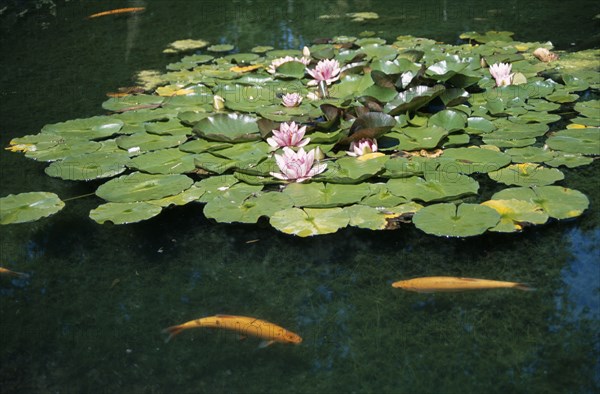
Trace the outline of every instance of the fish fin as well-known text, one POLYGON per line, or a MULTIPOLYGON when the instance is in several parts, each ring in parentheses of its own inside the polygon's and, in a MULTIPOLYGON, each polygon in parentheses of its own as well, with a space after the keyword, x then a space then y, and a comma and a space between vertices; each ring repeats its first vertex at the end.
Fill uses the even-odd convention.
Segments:
POLYGON ((173 326, 166 328, 161 331, 163 333, 167 333, 170 335, 165 339, 165 343, 167 343, 174 337, 180 333, 183 329, 180 324, 176 326, 173 326))
POLYGON ((270 340, 272 341, 265 341, 267 340, 263 341, 259 344, 259 348, 265 348, 269 346, 275 342, 276 341, 270 340))
POLYGON ((515 285, 514 288, 517 289, 524 291, 534 291, 538 290, 526 284, 519 283, 515 285))

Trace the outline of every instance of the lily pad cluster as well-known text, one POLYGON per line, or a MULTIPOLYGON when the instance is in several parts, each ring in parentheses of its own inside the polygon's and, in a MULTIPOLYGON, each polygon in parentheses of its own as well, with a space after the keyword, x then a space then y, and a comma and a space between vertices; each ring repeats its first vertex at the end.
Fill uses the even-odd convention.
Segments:
MULTIPOLYGON (((515 232, 531 225, 580 216, 590 203, 584 194, 559 185, 565 176, 561 168, 588 165, 600 154, 600 100, 581 99, 600 88, 598 70, 591 66, 573 66, 570 54, 561 54, 561 59, 546 63, 531 55, 537 47, 552 48, 547 44, 514 41, 510 32, 463 33, 464 45, 450 45, 423 38, 400 36, 391 44, 380 38, 337 37, 302 50, 277 50, 270 47, 255 47, 251 53, 239 53, 232 45, 214 45, 168 65, 157 89, 108 99, 102 105, 106 115, 46 125, 39 134, 13 139, 7 149, 24 152, 27 157, 50 163, 45 172, 52 177, 78 181, 105 180, 95 194, 107 202, 92 210, 89 217, 98 222, 129 223, 153 218, 170 205, 204 204, 204 215, 219 222, 255 223, 262 218, 282 232, 303 236, 331 233, 348 226, 374 230, 395 229, 411 222, 422 231, 440 236, 474 236, 488 231, 515 232), (310 142, 301 149, 311 150, 327 169, 303 182, 287 182, 271 175, 280 170, 273 154, 278 153, 266 140, 286 121, 304 126, 310 142), (497 86, 488 68, 495 63, 510 63, 514 75, 509 86, 497 86), (338 62, 341 71, 320 83, 313 80, 315 66, 325 60, 338 62), (377 141, 378 151, 355 157, 347 154, 351 144, 366 140, 377 141), (495 182, 500 190, 485 202, 479 195, 480 182, 495 182), (295 93, 293 105, 283 105, 282 96, 295 93)), ((57 197, 39 194, 40 203, 9 196, 1 199, 1 223, 14 223, 50 215, 62 207, 57 197)))

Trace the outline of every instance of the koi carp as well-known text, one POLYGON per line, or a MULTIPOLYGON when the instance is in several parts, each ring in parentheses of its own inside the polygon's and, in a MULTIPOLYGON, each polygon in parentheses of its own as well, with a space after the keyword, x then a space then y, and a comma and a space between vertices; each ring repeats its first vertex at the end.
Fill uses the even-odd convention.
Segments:
POLYGON ((128 7, 130 8, 125 8, 115 9, 107 11, 96 13, 88 16, 88 19, 90 19, 104 16, 111 15, 127 13, 135 13, 140 12, 145 10, 145 7, 128 7))
POLYGON ((257 337, 263 340, 260 347, 265 347, 270 345, 275 342, 298 344, 302 342, 302 338, 298 335, 279 326, 269 322, 251 317, 224 315, 217 315, 213 316, 192 320, 182 324, 166 328, 161 332, 169 334, 165 341, 168 342, 175 336, 184 330, 192 328, 199 328, 203 327, 224 329, 236 332, 244 337, 249 336, 257 337))
POLYGON ((521 283, 471 278, 453 277, 437 276, 435 277, 422 277, 399 281, 392 283, 393 288, 401 288, 405 290, 419 292, 453 292, 471 290, 496 289, 501 288, 513 288, 525 291, 531 291, 535 289, 521 283))
POLYGON ((13 277, 28 278, 29 276, 29 274, 18 272, 13 271, 3 267, 0 267, 0 275, 13 276, 13 277))

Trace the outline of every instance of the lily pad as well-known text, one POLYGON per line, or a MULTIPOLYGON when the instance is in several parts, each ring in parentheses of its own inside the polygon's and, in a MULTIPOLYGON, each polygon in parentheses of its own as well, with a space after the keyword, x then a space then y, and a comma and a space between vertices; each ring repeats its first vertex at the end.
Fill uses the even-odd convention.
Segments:
POLYGON ((123 149, 128 150, 132 149, 140 153, 174 147, 180 145, 187 139, 185 135, 164 135, 152 134, 143 132, 125 136, 118 137, 116 141, 118 146, 123 149))
POLYGON ((194 161, 195 155, 183 152, 176 148, 170 148, 143 154, 134 158, 128 163, 128 167, 136 169, 140 171, 152 174, 179 174, 191 172, 196 168, 194 161))
POLYGON ((66 157, 64 160, 52 162, 45 170, 46 174, 51 176, 68 180, 89 180, 113 177, 127 170, 125 165, 129 160, 129 155, 125 152, 115 152, 113 153, 99 152, 85 154, 66 157))
POLYGON ((149 219, 159 214, 163 210, 160 206, 151 204, 144 202, 131 202, 127 203, 105 203, 90 211, 90 218, 100 224, 103 224, 108 221, 114 224, 125 224, 138 222, 149 219))
POLYGON ((424 86, 418 86, 409 89, 403 92, 398 93, 397 97, 385 105, 385 112, 386 112, 393 116, 409 111, 413 111, 425 105, 444 92, 445 88, 444 86, 439 84, 432 87, 424 86))
POLYGON ((586 196, 579 191, 559 186, 544 186, 532 188, 527 187, 509 188, 496 193, 492 196, 492 200, 501 200, 514 199, 528 201, 533 203, 540 207, 551 217, 558 219, 565 219, 580 216, 589 205, 589 201, 586 196))
POLYGON ((184 175, 153 175, 136 172, 131 174, 122 176, 111 180, 100 186, 96 191, 96 195, 101 198, 110 202, 130 202, 154 200, 169 196, 176 195, 189 188, 193 183, 192 179, 184 175))
POLYGON ((428 126, 437 126, 445 129, 450 133, 464 129, 466 125, 467 121, 467 116, 459 111, 449 110, 442 110, 431 117, 428 122, 428 126))
POLYGON ((457 206, 452 203, 430 205, 425 207, 416 212, 412 220, 416 227, 427 233, 439 236, 456 237, 465 237, 478 235, 497 225, 500 220, 500 214, 494 209, 478 204, 468 204, 464 203, 457 206))
POLYGON ((390 179, 387 183, 387 187, 391 193, 414 201, 418 200, 426 202, 445 201, 468 195, 477 193, 479 186, 478 182, 471 178, 465 175, 457 173, 449 173, 437 171, 425 173, 424 178, 416 177, 390 179))
POLYGON ((521 231, 525 226, 533 224, 545 224, 549 217, 537 204, 521 200, 511 199, 509 200, 490 200, 480 204, 489 207, 497 211, 500 215, 500 221, 497 226, 490 228, 490 231, 501 232, 512 232, 521 231))
POLYGON ((340 208, 327 208, 313 209, 307 208, 303 209, 295 208, 290 208, 276 212, 271 216, 270 223, 273 227, 282 232, 303 237, 333 233, 347 226, 349 222, 349 217, 347 212, 340 208))
POLYGON ((40 161, 54 161, 63 159, 71 156, 75 156, 94 152, 100 149, 102 145, 98 142, 82 140, 72 140, 70 141, 66 141, 50 147, 46 149, 36 150, 30 150, 26 152, 25 156, 32 159, 40 161))
POLYGON ((315 183, 294 183, 289 185, 284 189, 283 193, 290 197, 296 207, 306 207, 325 208, 348 205, 359 202, 364 197, 369 194, 370 190, 367 184, 350 185, 336 184, 330 184, 314 182, 315 183))
POLYGON ((361 160, 360 158, 350 157, 341 158, 334 163, 336 165, 330 165, 327 172, 321 175, 320 179, 328 182, 337 183, 354 184, 359 183, 367 179, 375 176, 379 173, 383 171, 385 163, 389 158, 389 156, 382 156, 367 160, 361 160))
POLYGON ((454 148, 446 149, 443 154, 438 160, 440 164, 439 171, 448 172, 448 173, 457 172, 465 174, 480 173, 486 173, 497 170, 507 165, 511 162, 511 157, 504 153, 489 149, 474 147, 468 148, 454 148))
POLYGON ((55 134, 60 136, 67 140, 72 139, 79 139, 94 140, 103 139, 119 132, 123 125, 123 121, 107 116, 97 116, 92 118, 82 119, 76 119, 64 122, 45 125, 40 132, 55 134))
POLYGON ((216 198, 207 203, 204 209, 204 213, 206 217, 214 219, 220 222, 224 222, 229 223, 233 222, 250 223, 256 223, 261 216, 269 217, 278 211, 285 209, 291 208, 293 204, 290 198, 282 193, 274 192, 263 193, 259 192, 240 201, 237 201, 225 196, 216 198))
POLYGON ((217 45, 213 45, 208 47, 207 49, 212 52, 227 52, 231 51, 235 48, 233 45, 227 44, 221 44, 217 45))
POLYGON ((553 168, 548 168, 532 163, 522 163, 508 166, 497 171, 492 171, 487 174, 492 180, 509 185, 526 186, 544 186, 549 185, 557 181, 564 179, 564 175, 560 170, 553 168))
POLYGON ((0 198, 0 224, 6 224, 21 223, 35 221, 41 218, 55 214, 63 208, 65 204, 56 194, 47 192, 30 192, 15 195, 11 194, 5 197, 0 198))
POLYGON ((553 149, 570 153, 577 153, 589 155, 600 155, 600 128, 587 128, 583 129, 569 129, 560 131, 555 133, 546 140, 548 146, 553 149))
POLYGON ((256 118, 251 116, 232 113, 230 114, 217 114, 201 120, 194 126, 194 131, 199 135, 204 138, 215 141, 231 142, 250 141, 261 139, 256 118))

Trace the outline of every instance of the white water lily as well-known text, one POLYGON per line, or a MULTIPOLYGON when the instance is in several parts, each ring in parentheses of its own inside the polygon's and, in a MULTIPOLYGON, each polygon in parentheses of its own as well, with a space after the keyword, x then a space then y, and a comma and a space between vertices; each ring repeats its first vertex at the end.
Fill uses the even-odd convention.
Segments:
POLYGON ((508 63, 496 63, 489 67, 490 74, 494 77, 496 82, 496 86, 507 86, 512 84, 512 80, 515 73, 511 73, 512 65, 508 63))
POLYGON ((302 147, 308 144, 311 138, 302 139, 306 130, 306 126, 298 127, 299 125, 294 122, 289 123, 285 122, 280 124, 279 130, 272 130, 273 137, 267 138, 267 143, 275 149, 283 147, 302 147))
POLYGON ((301 95, 297 93, 287 93, 282 96, 282 104, 286 107, 296 107, 300 105, 303 99, 301 95))
POLYGON ((282 155, 275 154, 275 159, 281 173, 269 172, 274 177, 283 180, 299 182, 302 182, 326 170, 328 164, 320 163, 315 164, 315 160, 316 148, 306 153, 302 147, 296 152, 290 148, 284 146, 282 155))
POLYGON ((364 138, 356 142, 355 141, 351 142, 350 147, 350 151, 345 152, 350 156, 356 157, 364 155, 378 151, 377 141, 373 139, 368 138, 364 138))

